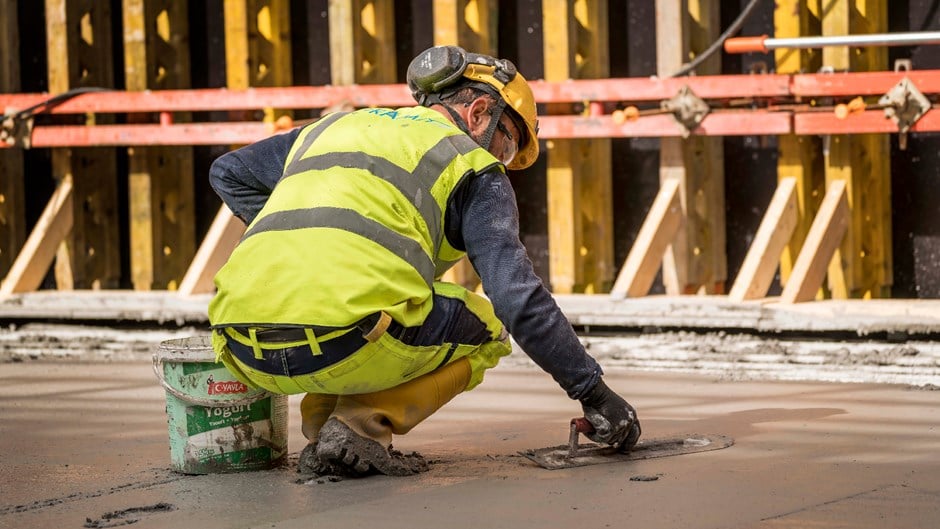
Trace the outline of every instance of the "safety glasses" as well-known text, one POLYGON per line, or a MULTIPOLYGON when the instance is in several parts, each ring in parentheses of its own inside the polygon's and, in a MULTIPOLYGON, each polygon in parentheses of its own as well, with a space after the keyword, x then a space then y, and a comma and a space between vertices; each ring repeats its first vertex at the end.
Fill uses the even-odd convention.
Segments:
POLYGON ((518 144, 509 130, 504 124, 502 120, 498 120, 496 126, 497 129, 505 135, 506 141, 503 142, 503 151, 501 156, 499 157, 501 162, 505 165, 509 165, 515 157, 518 152, 518 144))

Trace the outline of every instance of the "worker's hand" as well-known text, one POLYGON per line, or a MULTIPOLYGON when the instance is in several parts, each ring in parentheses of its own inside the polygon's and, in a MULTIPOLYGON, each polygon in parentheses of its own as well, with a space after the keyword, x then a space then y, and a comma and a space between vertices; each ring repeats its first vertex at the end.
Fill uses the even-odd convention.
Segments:
POLYGON ((596 442, 609 444, 617 447, 622 451, 628 450, 634 446, 640 437, 641 431, 640 425, 635 409, 616 393, 606 386, 603 380, 599 380, 593 390, 581 400, 584 416, 594 426, 595 432, 586 434, 588 438, 596 442))

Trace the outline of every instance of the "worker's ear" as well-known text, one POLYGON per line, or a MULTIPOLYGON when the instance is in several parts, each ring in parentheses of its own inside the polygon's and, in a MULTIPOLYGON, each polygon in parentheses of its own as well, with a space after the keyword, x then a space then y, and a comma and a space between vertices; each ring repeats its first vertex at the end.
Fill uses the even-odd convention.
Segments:
POLYGON ((467 116, 467 124, 471 134, 475 137, 483 133, 489 125, 489 119, 491 115, 489 111, 490 102, 488 98, 481 96, 473 100, 468 107, 467 116))

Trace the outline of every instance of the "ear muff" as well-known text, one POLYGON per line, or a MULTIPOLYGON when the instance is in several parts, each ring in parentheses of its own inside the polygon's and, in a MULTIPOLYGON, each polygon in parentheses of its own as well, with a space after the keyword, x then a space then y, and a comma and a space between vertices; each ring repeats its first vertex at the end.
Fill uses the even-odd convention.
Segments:
POLYGON ((407 71, 407 82, 417 103, 424 105, 423 101, 430 94, 438 93, 461 78, 467 66, 468 57, 464 49, 454 46, 441 46, 428 49, 412 60, 407 71))

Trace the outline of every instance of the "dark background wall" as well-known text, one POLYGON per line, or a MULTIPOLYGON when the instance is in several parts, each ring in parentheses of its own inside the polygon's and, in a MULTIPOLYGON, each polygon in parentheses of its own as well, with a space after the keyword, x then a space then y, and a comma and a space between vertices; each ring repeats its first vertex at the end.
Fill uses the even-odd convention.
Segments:
MULTIPOLYGON (((897 134, 892 136, 891 144, 894 280, 893 297, 906 298, 940 298, 940 133, 910 135, 906 152, 899 149, 897 134)), ((923 0, 889 1, 889 31, 940 31, 940 0, 923 0)), ((897 59, 910 59, 914 69, 940 69, 940 47, 936 46, 890 48, 889 55, 891 62, 897 59)))
MULTIPOLYGON (((892 182, 894 278, 893 297, 940 299, 940 134, 912 134, 906 151, 899 150, 896 136, 892 137, 892 182)), ((745 137, 725 138, 728 282, 733 281, 776 186, 777 147, 775 137, 745 137)), ((613 139, 613 165, 615 257, 618 267, 625 259, 659 187, 659 141, 655 139, 613 139)), ((656 74, 654 4, 646 0, 609 1, 610 68, 612 77, 641 77, 656 74)), ((330 77, 327 0, 294 0, 291 4, 294 84, 328 84, 330 77)), ((513 60, 530 80, 544 77, 541 0, 510 0, 500 2, 498 34, 500 55, 513 60)), ((223 0, 193 0, 189 2, 193 85, 197 88, 225 86, 223 0)), ((548 281, 548 265, 545 161, 543 156, 533 168, 510 175, 519 197, 523 238, 539 274, 548 281)), ((26 92, 47 91, 46 42, 43 2, 23 2, 19 8, 19 28, 30 28, 21 32, 22 89, 26 92)), ((410 58, 433 43, 432 0, 400 0, 395 3, 397 69, 401 81, 410 58)), ((892 0, 889 4, 890 31, 940 31, 940 0, 892 0)), ((27 224, 33 226, 53 190, 48 150, 26 151, 27 224)), ((220 204, 204 178, 213 159, 228 147, 198 147, 195 151, 198 240, 206 233, 220 204)), ((940 69, 940 52, 936 46, 890 48, 890 60, 910 58, 915 69, 940 69)), ((723 74, 745 73, 762 64, 773 71, 773 55, 722 56, 723 74)), ((743 35, 773 34, 773 2, 764 2, 743 27, 743 35)), ((123 60, 120 16, 113 17, 116 88, 123 88, 123 60)), ((727 27, 749 0, 724 0, 721 5, 722 26, 727 27)), ((121 0, 110 0, 113 13, 121 13, 121 0)), ((127 212, 124 204, 121 211, 126 240, 127 212)), ((662 292, 661 280, 656 281, 652 293, 662 292)), ((119 149, 119 163, 126 165, 124 150, 119 149)), ((130 288, 129 278, 123 278, 121 287, 130 288)), ((123 268, 130 269, 125 255, 123 268)))

